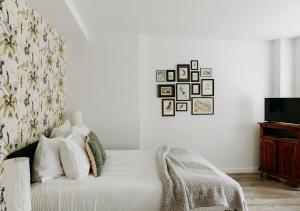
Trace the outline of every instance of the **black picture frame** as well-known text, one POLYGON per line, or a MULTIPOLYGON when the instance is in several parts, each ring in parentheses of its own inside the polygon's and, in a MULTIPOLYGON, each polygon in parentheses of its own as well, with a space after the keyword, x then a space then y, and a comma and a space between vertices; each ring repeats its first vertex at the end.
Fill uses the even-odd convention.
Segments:
POLYGON ((191 70, 198 70, 198 60, 191 60, 191 70), (196 66, 196 67, 195 68, 195 66, 196 66))
POLYGON ((199 71, 191 71, 191 82, 199 82, 200 80, 200 75, 199 71), (194 79, 194 75, 196 75, 196 79, 194 79))
POLYGON ((190 65, 188 64, 178 64, 177 67, 177 81, 180 82, 190 82, 190 65), (184 73, 182 72, 185 71, 184 73))
POLYGON ((186 112, 188 109, 188 103, 186 102, 177 102, 176 105, 176 111, 181 112, 186 112), (185 109, 181 109, 180 110, 179 105, 185 105, 185 109))
POLYGON ((200 68, 200 76, 203 77, 212 77, 212 68, 200 68), (208 74, 204 71, 210 71, 210 74, 208 74))
POLYGON ((214 96, 214 79, 202 79, 201 82, 201 95, 204 96, 214 96), (211 93, 208 94, 206 93, 207 87, 204 86, 206 86, 206 82, 211 82, 211 93))
POLYGON ((159 98, 166 97, 175 97, 175 85, 173 84, 162 84, 164 85, 159 84, 158 86, 157 84, 157 95, 159 98), (170 88, 171 92, 170 94, 163 93, 163 88, 170 88))
POLYGON ((191 84, 191 91, 192 95, 200 95, 201 94, 200 89, 200 83, 195 83, 191 84), (198 88, 197 87, 198 91, 197 93, 194 87, 194 86, 195 86, 199 87, 198 88))
POLYGON ((176 71, 174 70, 166 70, 166 81, 169 82, 175 82, 176 80, 176 71), (173 74, 173 78, 171 78, 171 74, 173 74))
POLYGON ((156 82, 165 82, 166 76, 165 70, 156 70, 156 82), (160 72, 163 76, 163 79, 159 79, 159 74, 160 72))
POLYGON ((168 117, 175 116, 175 100, 173 99, 162 99, 162 116, 164 117, 168 117), (170 104, 172 111, 170 113, 166 113, 165 106, 165 102, 166 102, 168 101, 172 103, 170 104))
POLYGON ((190 101, 191 97, 191 92, 190 83, 176 83, 176 100, 179 101, 190 101), (187 95, 185 98, 179 97, 182 95, 184 95, 182 94, 187 95), (183 90, 179 87, 183 87, 181 86, 185 86, 185 89, 183 90), (188 91, 188 93, 187 94, 183 92, 185 92, 188 91))
POLYGON ((212 97, 192 97, 191 102, 191 115, 214 115, 214 98, 212 97), (204 113, 206 112, 200 113, 195 113, 194 102, 197 100, 206 100, 204 99, 211 101, 212 111, 213 112, 204 113))

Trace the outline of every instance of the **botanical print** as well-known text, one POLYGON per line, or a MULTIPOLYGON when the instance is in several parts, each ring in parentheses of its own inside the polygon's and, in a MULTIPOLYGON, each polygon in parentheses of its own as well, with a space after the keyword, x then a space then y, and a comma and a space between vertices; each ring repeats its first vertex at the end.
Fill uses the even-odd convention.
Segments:
POLYGON ((192 94, 195 95, 200 95, 200 84, 192 84, 192 94))
POLYGON ((166 75, 167 79, 167 82, 174 82, 176 80, 175 75, 175 70, 167 70, 166 73, 167 77, 166 75))
POLYGON ((156 81, 159 82, 165 82, 165 71, 163 70, 157 70, 156 73, 156 81))
POLYGON ((190 84, 184 83, 180 83, 176 84, 176 90, 177 92, 176 96, 178 101, 186 101, 190 100, 190 84))
POLYGON ((201 82, 202 86, 202 96, 213 96, 214 94, 214 79, 203 79, 201 80, 202 84, 201 82))
POLYGON ((179 69, 179 77, 182 79, 187 79, 188 77, 188 72, 187 68, 182 67, 180 68, 179 69))
POLYGON ((187 103, 176 103, 176 111, 187 111, 187 103))
POLYGON ((200 97, 196 98, 192 98, 192 113, 193 115, 208 114, 213 114, 214 112, 214 102, 213 98, 207 98, 200 97))
POLYGON ((163 99, 162 102, 162 116, 175 116, 175 100, 173 99, 163 99))
POLYGON ((191 81, 194 82, 198 82, 199 80, 199 72, 197 71, 191 71, 191 81))
POLYGON ((3 195, 5 190, 3 184, 3 159, 7 154, 38 140, 42 133, 48 136, 53 127, 59 125, 63 121, 63 117, 65 105, 64 97, 65 55, 64 51, 65 46, 63 38, 55 31, 51 25, 47 22, 33 10, 28 7, 24 1, 18 0, 0 0, 0 107, 0 160, 1 164, 0 169, 0 210, 6 210, 3 195))
POLYGON ((158 97, 174 97, 175 95, 175 85, 173 84, 168 85, 164 84, 165 85, 158 85, 158 97))
POLYGON ((212 68, 202 68, 200 69, 201 73, 201 76, 204 77, 211 77, 212 75, 212 68))
POLYGON ((189 82, 190 80, 190 66, 187 64, 181 64, 177 65, 177 81, 180 82, 189 82))
POLYGON ((192 60, 191 63, 191 69, 194 70, 198 70, 198 60, 192 60))
POLYGON ((172 88, 170 87, 161 87, 161 93, 163 96, 167 96, 172 94, 172 88))

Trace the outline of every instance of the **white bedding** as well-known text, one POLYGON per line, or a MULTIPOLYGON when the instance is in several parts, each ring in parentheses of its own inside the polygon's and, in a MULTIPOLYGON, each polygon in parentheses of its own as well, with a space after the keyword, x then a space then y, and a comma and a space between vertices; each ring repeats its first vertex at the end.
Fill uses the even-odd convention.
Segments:
POLYGON ((107 152, 107 160, 104 166, 102 175, 99 177, 89 176, 83 179, 73 180, 63 177, 48 181, 45 183, 36 183, 32 185, 32 203, 33 211, 119 211, 159 211, 162 192, 162 185, 158 175, 156 153, 155 151, 131 150, 113 150, 107 152))
MULTIPOLYGON (((161 200, 162 196, 162 184, 158 175, 157 158, 156 150, 112 150, 107 152, 107 160, 103 169, 102 175, 99 177, 89 176, 82 179, 74 180, 62 177, 42 183, 35 183, 31 185, 32 197, 32 211, 160 211, 161 200)), ((222 208, 207 208, 195 209, 198 211, 210 211, 225 210, 222 208)))

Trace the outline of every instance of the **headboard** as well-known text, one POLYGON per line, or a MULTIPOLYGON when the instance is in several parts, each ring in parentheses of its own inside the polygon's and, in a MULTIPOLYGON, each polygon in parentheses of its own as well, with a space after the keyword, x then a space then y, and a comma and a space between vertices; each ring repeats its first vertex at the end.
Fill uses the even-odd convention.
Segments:
POLYGON ((3 200, 3 160, 6 155, 31 143, 37 141, 42 134, 48 135, 53 127, 61 124, 64 118, 65 100, 65 43, 61 35, 56 32, 52 26, 33 10, 29 8, 23 0, 5 0, 0 2, 0 77, 0 160, 1 164, 0 171, 0 210, 4 210, 5 204, 3 200))

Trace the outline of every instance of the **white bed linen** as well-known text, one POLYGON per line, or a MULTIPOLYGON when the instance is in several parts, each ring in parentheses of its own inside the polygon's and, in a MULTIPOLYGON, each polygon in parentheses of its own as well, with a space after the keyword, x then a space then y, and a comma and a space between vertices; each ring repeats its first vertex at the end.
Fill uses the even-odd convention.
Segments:
POLYGON ((45 183, 36 183, 32 185, 32 203, 33 211, 123 211, 159 211, 162 193, 162 185, 158 175, 156 156, 156 151, 130 150, 113 150, 107 152, 107 160, 103 169, 102 175, 99 177, 89 176, 82 179, 73 180, 63 177, 48 181, 45 183))
MULTIPOLYGON (((101 177, 95 177, 91 175, 84 178, 75 180, 64 177, 57 178, 43 183, 35 183, 31 185, 32 197, 32 211, 160 211, 161 200, 162 196, 162 184, 158 175, 157 158, 156 150, 107 150, 107 159, 101 177)), ((224 208, 210 207, 212 208, 201 208, 195 209, 192 211, 215 211, 224 210, 224 208)))

